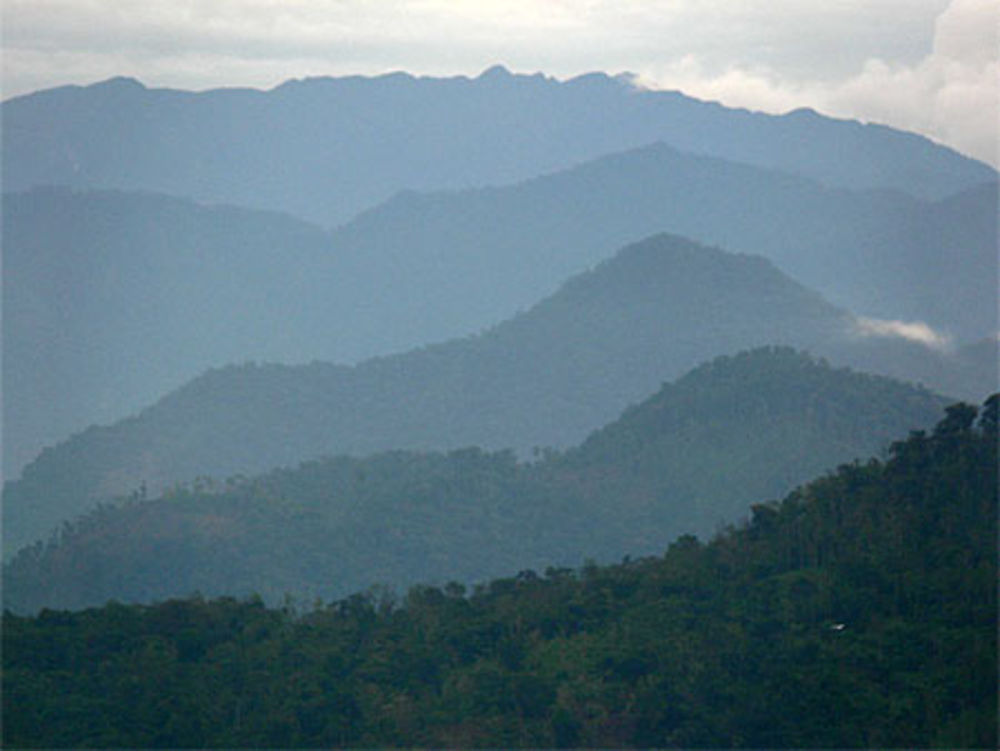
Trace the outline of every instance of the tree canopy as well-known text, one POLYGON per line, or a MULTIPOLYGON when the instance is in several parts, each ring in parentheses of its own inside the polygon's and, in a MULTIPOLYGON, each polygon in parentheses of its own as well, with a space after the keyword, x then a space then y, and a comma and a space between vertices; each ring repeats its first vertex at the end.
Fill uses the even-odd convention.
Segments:
POLYGON ((3 615, 3 742, 7 747, 247 747, 390 746, 541 747, 995 747, 997 742, 997 395, 978 410, 967 405, 951 406, 936 428, 894 443, 886 459, 846 465, 774 502, 757 504, 745 525, 724 531, 707 543, 686 535, 671 543, 664 554, 576 570, 555 567, 490 581, 467 592, 462 585, 413 587, 401 600, 379 590, 357 593, 333 602, 268 607, 259 599, 176 599, 148 606, 115 604, 78 612, 45 610, 35 617, 3 615))

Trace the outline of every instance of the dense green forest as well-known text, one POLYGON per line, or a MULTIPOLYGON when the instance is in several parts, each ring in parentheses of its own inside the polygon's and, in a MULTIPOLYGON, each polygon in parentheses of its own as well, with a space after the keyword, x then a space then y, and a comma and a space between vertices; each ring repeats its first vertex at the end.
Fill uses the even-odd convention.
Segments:
POLYGON ((377 589, 331 602, 269 609, 258 599, 181 599, 148 606, 115 604, 80 612, 44 611, 34 618, 3 614, 4 747, 304 747, 410 745, 484 747, 997 747, 997 395, 979 411, 965 403, 951 406, 936 427, 893 444, 886 459, 846 465, 775 502, 755 505, 749 522, 703 543, 691 535, 662 543, 667 552, 607 566, 527 571, 466 590, 461 584, 413 587, 401 600, 377 589))
MULTIPOLYGON (((602 564, 662 550, 663 543, 687 532, 705 536, 746 514, 752 502, 778 497, 829 468, 880 452, 897 436, 933 425, 946 401, 931 392, 884 378, 837 368, 790 348, 763 348, 707 362, 638 404, 580 445, 563 453, 549 450, 522 462, 511 452, 469 448, 446 452, 393 451, 362 458, 335 456, 254 477, 215 482, 204 479, 154 498, 137 493, 124 503, 110 504, 65 524, 57 537, 22 550, 3 569, 4 603, 15 612, 99 605, 110 599, 141 603, 198 592, 207 596, 258 593, 273 605, 287 592, 306 598, 338 598, 378 583, 404 588, 416 583, 473 582, 527 567, 579 566, 587 556, 602 564)), ((71 493, 73 473, 65 479, 71 493)))

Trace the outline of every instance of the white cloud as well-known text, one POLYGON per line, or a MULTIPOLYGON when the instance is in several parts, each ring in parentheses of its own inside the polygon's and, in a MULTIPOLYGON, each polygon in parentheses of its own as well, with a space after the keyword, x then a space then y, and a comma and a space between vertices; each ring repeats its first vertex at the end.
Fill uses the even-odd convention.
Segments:
POLYGON ((647 85, 667 86, 732 105, 779 113, 798 106, 810 106, 827 114, 878 122, 921 133, 997 167, 998 163, 998 121, 1000 117, 1000 45, 998 39, 1000 8, 993 0, 954 0, 935 21, 932 47, 927 55, 912 64, 891 63, 880 57, 868 58, 856 73, 834 82, 792 77, 766 66, 734 65, 712 76, 694 55, 644 72, 640 79, 647 85))
POLYGON ((952 344, 950 337, 936 331, 926 323, 919 321, 910 322, 860 317, 856 319, 856 333, 865 337, 899 338, 918 343, 936 350, 948 350, 952 344))
POLYGON ((898 123, 950 144, 971 155, 997 165, 997 128, 1000 115, 1000 51, 998 44, 1000 8, 993 0, 954 0, 949 7, 936 21, 933 52, 916 66, 895 68, 879 60, 870 61, 861 75, 846 83, 830 97, 830 108, 846 114, 859 114, 891 124, 898 123))

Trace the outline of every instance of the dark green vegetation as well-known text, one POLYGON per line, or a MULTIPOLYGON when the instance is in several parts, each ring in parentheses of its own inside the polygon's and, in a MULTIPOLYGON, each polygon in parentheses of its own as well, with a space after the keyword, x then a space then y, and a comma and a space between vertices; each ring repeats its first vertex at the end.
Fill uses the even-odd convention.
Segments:
POLYGON ((4 182, 8 191, 43 185, 150 190, 200 200, 287 211, 325 226, 341 222, 403 188, 427 189, 507 183, 559 169, 602 155, 662 140, 684 150, 778 169, 850 188, 886 187, 938 199, 996 176, 992 169, 921 137, 880 126, 833 120, 802 109, 781 118, 697 101, 678 93, 637 90, 626 80, 593 73, 564 83, 539 75, 523 77, 495 67, 478 78, 417 78, 401 73, 372 78, 352 77, 290 81, 270 91, 227 89, 200 93, 146 88, 137 81, 119 78, 84 88, 69 86, 8 100, 2 106, 4 182))
MULTIPOLYGON (((25 549, 4 568, 4 604, 20 613, 40 608, 97 606, 112 598, 146 602, 198 591, 207 596, 258 593, 274 604, 287 592, 305 600, 340 597, 378 583, 404 588, 417 583, 481 580, 527 567, 578 566, 587 556, 603 563, 658 552, 666 542, 684 533, 706 534, 745 515, 752 501, 778 497, 826 469, 882 451, 893 437, 933 424, 944 402, 931 393, 887 379, 834 368, 789 349, 766 348, 714 361, 685 375, 566 453, 548 452, 531 463, 518 463, 511 452, 487 453, 475 448, 443 453, 392 452, 364 459, 332 458, 246 480, 214 484, 204 480, 151 501, 138 497, 121 507, 107 506, 65 526, 58 540, 25 549)), ((231 451, 238 435, 218 441, 231 451)), ((237 425, 249 439, 260 430, 237 425)))
MULTIPOLYGON (((535 446, 563 448, 578 442, 667 381, 716 356, 765 345, 791 345, 872 372, 882 363, 904 378, 936 383, 931 376, 954 372, 949 359, 919 345, 856 337, 854 319, 758 257, 731 254, 664 234, 629 246, 591 271, 570 279, 559 291, 527 311, 482 334, 347 367, 321 363, 300 366, 246 365, 211 371, 171 393, 134 418, 84 432, 46 451, 4 490, 6 550, 12 552, 108 497, 131 493, 144 483, 151 492, 204 475, 215 477, 256 473, 327 454, 363 454, 392 449, 450 449, 471 446, 529 452, 535 446)), ((980 378, 980 389, 968 388, 979 400, 992 388, 993 378, 980 378)))
POLYGON ((78 613, 45 611, 36 617, 3 616, 4 747, 264 747, 388 746, 897 747, 997 747, 997 397, 981 410, 957 404, 929 435, 921 432, 893 445, 888 460, 849 465, 790 494, 783 502, 754 506, 751 523, 704 544, 690 537, 679 538, 664 555, 578 571, 555 568, 492 581, 466 596, 460 585, 412 588, 401 603, 360 593, 303 614, 267 609, 258 601, 186 599, 149 606, 110 605, 78 613))

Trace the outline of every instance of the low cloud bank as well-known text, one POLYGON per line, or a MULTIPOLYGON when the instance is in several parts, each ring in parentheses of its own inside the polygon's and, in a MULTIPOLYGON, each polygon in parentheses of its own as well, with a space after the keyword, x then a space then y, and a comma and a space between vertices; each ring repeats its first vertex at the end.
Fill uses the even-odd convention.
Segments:
POLYGON ((889 320, 863 317, 859 317, 856 321, 856 333, 861 336, 868 337, 900 338, 922 344, 929 348, 941 351, 949 350, 952 343, 950 337, 935 330, 927 324, 921 321, 908 322, 899 320, 889 320))

